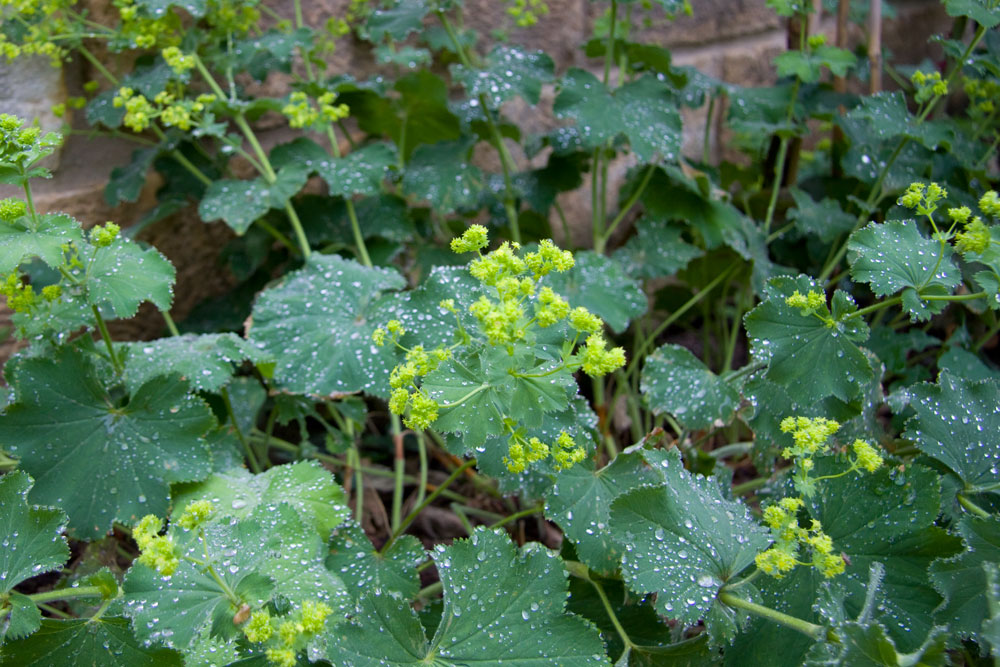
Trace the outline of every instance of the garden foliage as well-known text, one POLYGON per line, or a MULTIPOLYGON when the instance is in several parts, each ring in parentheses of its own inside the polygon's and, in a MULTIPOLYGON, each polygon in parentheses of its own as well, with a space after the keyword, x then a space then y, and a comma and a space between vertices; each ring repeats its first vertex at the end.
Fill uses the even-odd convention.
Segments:
MULTIPOLYGON (((0 50, 10 60, 34 55, 90 62, 99 77, 55 112, 81 112, 94 131, 136 141, 130 164, 117 165, 104 192, 109 205, 136 201, 156 171, 156 203, 133 228, 37 210, 31 189, 62 137, 8 114, 0 115, 0 180, 14 195, 0 201, 0 285, 23 347, 6 365, 0 435, 0 665, 396 665, 985 664, 1000 648, 1000 375, 995 364, 1000 318, 1000 196, 996 195, 1000 111, 1000 8, 996 0, 944 0, 953 28, 934 42, 944 62, 888 63, 895 89, 867 94, 868 60, 805 29, 810 3, 768 0, 799 42, 776 58, 777 85, 750 89, 672 64, 669 50, 637 39, 644 16, 699 12, 697 2, 611 0, 584 49, 594 68, 557 71, 550 55, 517 46, 501 29, 488 40, 465 26, 460 0, 355 0, 319 27, 305 24, 299 0, 284 17, 254 0, 117 0, 107 25, 71 0, 8 0, 0 3, 0 50), (136 235, 179 211, 235 232, 222 257, 240 284, 176 325, 170 317, 176 275, 172 263, 136 235), (699 157, 682 155, 682 110, 705 108, 722 118, 733 161, 710 161, 711 122, 699 157), (447 543, 406 533, 425 509, 446 498, 469 535, 447 543), (327 69, 328 54, 346 39, 368 44, 384 75, 362 80, 327 69), (148 341, 118 341, 107 324, 136 316, 142 305, 165 319, 165 336, 148 341), (510 113, 514 100, 532 108, 550 106, 558 127, 529 135, 510 113), (262 117, 299 132, 268 148, 258 134, 262 117), (282 97, 253 93, 273 71, 290 74, 291 89, 282 97), (370 518, 381 497, 366 486, 386 477, 384 528, 370 518), (589 196, 589 220, 574 220, 563 204, 589 196), (94 51, 121 54, 122 71, 108 70, 94 51), (628 166, 618 197, 611 196, 616 165, 628 166)), ((507 2, 511 25, 530 27, 549 10, 541 0, 507 2)))

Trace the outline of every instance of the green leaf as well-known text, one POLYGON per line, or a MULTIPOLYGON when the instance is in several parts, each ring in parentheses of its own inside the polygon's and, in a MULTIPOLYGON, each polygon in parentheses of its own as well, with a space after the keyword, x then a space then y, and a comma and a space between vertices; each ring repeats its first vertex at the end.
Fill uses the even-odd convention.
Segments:
POLYGON ((278 385, 292 392, 325 395, 361 391, 388 392, 387 377, 396 357, 390 346, 377 348, 371 340, 372 331, 386 322, 380 314, 385 304, 379 300, 384 291, 400 289, 406 285, 404 279, 393 270, 366 267, 338 256, 314 253, 303 268, 285 275, 278 284, 260 293, 254 305, 247 338, 276 361, 275 378, 278 385))
POLYGON ((932 629, 921 646, 915 651, 902 655, 898 653, 896 645, 880 623, 847 622, 836 627, 841 640, 839 644, 828 643, 817 645, 804 664, 809 667, 818 667, 822 665, 840 665, 846 667, 903 667, 911 665, 943 666, 949 664, 946 645, 949 635, 947 627, 936 627, 932 629))
POLYGON ((697 247, 688 243, 682 238, 683 228, 664 219, 644 217, 635 224, 637 235, 630 238, 623 247, 614 253, 613 257, 632 278, 656 278, 672 276, 687 266, 690 261, 704 255, 704 251, 697 247))
POLYGON ((32 228, 26 216, 12 222, 0 221, 0 274, 8 274, 24 261, 37 256, 52 268, 60 266, 64 260, 63 246, 68 243, 80 243, 82 239, 80 223, 70 216, 62 213, 40 215, 38 228, 32 228))
POLYGON ((388 593, 395 593, 407 600, 414 598, 420 589, 420 578, 416 568, 427 559, 427 555, 420 541, 412 535, 404 535, 395 540, 384 554, 377 552, 359 524, 352 519, 340 525, 334 532, 329 544, 329 554, 326 558, 326 567, 342 579, 350 595, 355 602, 366 592, 376 589, 388 593))
POLYGON ((680 345, 668 344, 659 348, 646 357, 641 376, 641 390, 647 403, 656 414, 668 412, 687 428, 704 429, 729 422, 739 404, 739 394, 729 383, 716 375, 688 350, 680 345))
POLYGON ((910 312, 911 320, 926 320, 948 305, 945 301, 926 301, 919 298, 919 293, 940 295, 949 294, 961 283, 961 274, 953 263, 951 246, 924 237, 913 220, 889 221, 882 224, 872 223, 851 235, 848 244, 848 260, 852 277, 859 282, 868 283, 877 296, 885 297, 910 288, 916 291, 909 300, 904 296, 903 307, 910 312))
POLYGON ((560 118, 570 118, 576 121, 574 131, 580 139, 584 148, 601 147, 623 131, 629 139, 631 147, 642 162, 651 162, 657 155, 662 159, 673 160, 679 152, 681 120, 670 87, 651 74, 626 84, 613 93, 594 75, 584 70, 572 68, 560 79, 559 92, 554 104, 555 115, 560 118))
POLYGON ((94 539, 104 535, 115 520, 128 524, 149 513, 165 514, 167 507, 169 483, 202 479, 211 471, 211 456, 200 437, 216 422, 203 402, 188 393, 188 386, 174 376, 161 377, 142 386, 123 404, 100 380, 107 375, 94 367, 94 363, 75 347, 58 348, 51 358, 37 357, 18 362, 8 376, 16 391, 17 400, 0 417, 0 445, 20 459, 20 467, 35 477, 32 500, 67 508, 70 519, 69 528, 78 539, 94 539))
POLYGON ((503 103, 517 96, 534 105, 538 105, 542 84, 551 81, 553 77, 554 63, 548 55, 541 51, 528 52, 522 49, 505 45, 498 45, 489 53, 481 69, 473 69, 460 65, 453 65, 451 71, 454 78, 464 86, 470 97, 485 96, 492 108, 497 108, 503 103))
POLYGON ((794 76, 806 83, 812 83, 818 81, 821 74, 821 64, 805 52, 797 50, 788 50, 779 54, 774 60, 779 77, 794 76))
POLYGON ((646 467, 645 460, 639 452, 621 453, 603 469, 595 470, 592 462, 578 464, 558 474, 555 486, 546 496, 546 516, 560 525, 566 536, 573 541, 580 559, 594 570, 607 573, 618 570, 623 548, 612 539, 610 528, 610 509, 612 501, 625 492, 645 484, 654 484, 661 480, 658 474, 646 467))
POLYGON ((126 619, 113 617, 102 618, 63 620, 43 619, 40 630, 28 638, 5 645, 1 664, 22 667, 51 667, 55 665, 72 665, 76 667, 180 667, 184 664, 179 653, 169 649, 142 645, 136 640, 126 619))
POLYGON ((995 653, 1000 650, 1000 566, 996 563, 982 563, 986 581, 985 592, 989 616, 984 619, 980 636, 984 640, 990 645, 995 653))
POLYGON ((430 5, 422 0, 397 0, 390 7, 373 11, 368 20, 366 27, 373 41, 377 42, 381 41, 387 36, 393 40, 398 41, 404 40, 409 33, 421 31, 423 27, 423 19, 430 10, 430 5))
POLYGON ((486 374, 489 370, 489 361, 471 354, 466 357, 449 359, 425 377, 421 385, 430 397, 442 405, 455 404, 451 407, 443 407, 433 428, 440 431, 461 434, 467 447, 478 447, 490 436, 497 436, 504 433, 502 406, 506 403, 503 391, 507 388, 503 383, 493 386, 486 374))
MULTIPOLYGON (((327 602, 340 616, 350 601, 341 581, 324 567, 325 545, 313 527, 305 525, 290 505, 279 503, 270 506, 265 518, 249 518, 241 521, 213 522, 204 526, 205 544, 193 533, 173 527, 170 533, 186 555, 198 561, 212 562, 218 577, 245 603, 256 609, 279 595, 296 605, 307 600, 327 602)), ((126 614, 131 618, 138 637, 142 642, 154 642, 182 650, 192 645, 203 631, 211 627, 214 635, 232 637, 239 633, 231 618, 241 607, 230 600, 225 589, 201 567, 184 558, 170 577, 163 577, 156 571, 140 563, 134 564, 127 573, 124 583, 126 614)), ((338 620, 335 615, 327 622, 333 626, 338 620)))
POLYGON ((951 631, 958 635, 979 640, 984 620, 996 614, 990 610, 987 592, 987 574, 983 566, 987 563, 1000 563, 1000 520, 995 516, 980 518, 966 516, 959 521, 957 528, 965 543, 965 550, 955 558, 938 560, 930 568, 930 577, 935 587, 945 597, 945 602, 937 612, 937 619, 948 624, 951 631))
POLYGON ((796 228, 805 234, 814 235, 828 243, 835 241, 841 235, 851 231, 855 224, 855 216, 846 213, 837 201, 826 197, 817 203, 810 195, 797 188, 792 188, 790 192, 797 206, 788 212, 788 218, 796 222, 796 228))
MULTIPOLYGON (((934 627, 933 611, 940 601, 927 578, 927 569, 936 558, 953 554, 959 547, 957 540, 933 525, 940 507, 940 485, 938 473, 919 466, 912 466, 903 473, 883 468, 871 474, 854 474, 823 481, 815 498, 807 504, 811 516, 821 522, 823 529, 833 540, 835 553, 842 552, 848 556, 850 562, 844 575, 835 579, 846 591, 846 609, 849 616, 855 617, 861 612, 866 599, 869 568, 877 561, 886 567, 882 589, 885 597, 874 616, 886 628, 894 642, 905 651, 915 650, 934 627)), ((817 462, 815 476, 836 474, 846 467, 832 456, 817 462)), ((818 589, 822 576, 816 575, 812 580, 818 589)))
POLYGON ((315 530, 321 539, 328 539, 332 530, 350 516, 344 492, 328 471, 315 461, 301 461, 273 467, 257 476, 240 467, 223 473, 216 473, 202 482, 175 485, 172 494, 173 508, 172 519, 177 519, 188 503, 203 499, 209 500, 219 507, 218 517, 255 518, 263 522, 270 513, 270 508, 282 502, 287 503, 297 511, 302 522, 315 530))
POLYGON ((108 182, 104 190, 104 200, 110 206, 115 206, 122 202, 136 202, 147 181, 146 175, 150 167, 160 151, 159 147, 135 150, 132 154, 130 163, 126 166, 113 168, 108 182))
POLYGON ((13 590, 8 595, 7 601, 11 607, 0 615, 0 642, 4 642, 25 637, 37 631, 40 627, 42 618, 40 610, 28 596, 13 590), (4 616, 9 616, 5 621, 4 616))
POLYGON ((796 278, 780 277, 770 280, 765 288, 763 302, 745 316, 744 323, 751 342, 752 355, 756 360, 768 362, 767 378, 784 387, 802 403, 813 402, 832 395, 845 402, 856 396, 874 375, 868 360, 857 345, 868 338, 868 329, 862 318, 849 316, 858 309, 852 298, 842 290, 835 291, 832 301, 832 312, 824 306, 822 314, 835 322, 831 327, 816 315, 802 315, 801 311, 786 304, 785 299, 795 291, 805 294, 812 289, 822 291, 822 287, 805 275, 796 278))
POLYGON ((989 29, 1000 25, 1000 8, 995 7, 993 3, 982 0, 945 0, 945 9, 950 17, 966 16, 981 24, 985 28, 989 29))
POLYGON ((467 162, 472 143, 471 139, 455 141, 448 141, 421 145, 414 150, 402 180, 402 190, 408 195, 429 202, 434 209, 443 213, 449 213, 458 209, 472 207, 476 202, 483 187, 482 171, 467 162))
POLYGON ((317 171, 328 185, 330 195, 348 197, 357 194, 372 196, 381 192, 382 184, 390 168, 397 164, 397 156, 395 150, 387 143, 375 143, 361 148, 342 158, 330 158, 319 166, 317 171))
POLYGON ((127 343, 124 377, 128 391, 133 393, 143 384, 155 378, 173 373, 180 373, 195 391, 217 392, 232 378, 235 365, 249 359, 257 364, 267 358, 259 350, 236 334, 187 334, 145 342, 127 343))
POLYGON ((164 16, 171 7, 178 7, 183 9, 195 18, 200 18, 206 13, 206 0, 136 0, 135 5, 144 9, 150 17, 158 18, 164 16))
POLYGON ((66 541, 62 534, 67 522, 66 514, 60 509, 28 505, 27 498, 33 482, 27 473, 16 470, 0 477, 0 504, 5 509, 0 518, 0 535, 3 546, 0 552, 0 594, 6 594, 22 581, 59 568, 68 560, 70 554, 66 541))
POLYGON ((966 490, 972 492, 977 487, 997 489, 997 462, 1000 458, 1000 440, 994 436, 1000 432, 1000 412, 996 409, 1000 402, 1000 381, 973 382, 942 372, 937 384, 923 383, 909 388, 910 405, 917 414, 907 422, 904 436, 914 442, 921 451, 944 464, 964 483, 966 490))
POLYGON ((771 543, 768 532, 754 521, 745 504, 725 499, 717 480, 692 475, 685 470, 677 451, 650 450, 643 452, 650 464, 664 476, 664 485, 642 487, 619 497, 611 506, 611 530, 614 538, 626 546, 622 562, 622 576, 629 588, 639 594, 657 593, 656 608, 661 615, 692 625, 707 616, 721 587, 741 572, 771 543))
POLYGON ((110 309, 117 318, 130 318, 136 314, 141 303, 149 300, 161 311, 168 311, 173 300, 173 286, 176 272, 173 264, 154 248, 143 248, 137 243, 119 236, 111 245, 103 248, 87 245, 80 249, 80 256, 87 267, 85 275, 81 276, 85 281, 89 304, 110 309))
POLYGON ((434 638, 428 641, 417 617, 406 601, 376 590, 365 593, 349 623, 337 627, 328 634, 328 658, 335 663, 347 662, 358 667, 382 665, 413 665, 435 663, 446 667, 477 663, 524 667, 541 664, 608 665, 599 635, 589 623, 564 612, 567 586, 566 575, 557 556, 534 543, 518 551, 505 534, 478 528, 468 540, 456 540, 450 547, 439 546, 434 555, 444 591, 444 609, 434 638))
POLYGON ((616 260, 590 251, 583 251, 575 254, 576 264, 569 272, 549 274, 547 278, 549 286, 568 301, 573 307, 582 306, 601 317, 615 333, 623 333, 631 320, 644 314, 648 307, 647 299, 639 283, 628 276, 616 260))
POLYGON ((244 234, 253 222, 263 216, 271 207, 269 186, 265 180, 259 178, 252 180, 241 180, 223 179, 215 181, 209 186, 198 207, 199 214, 204 221, 209 222, 221 219, 238 234, 244 234))

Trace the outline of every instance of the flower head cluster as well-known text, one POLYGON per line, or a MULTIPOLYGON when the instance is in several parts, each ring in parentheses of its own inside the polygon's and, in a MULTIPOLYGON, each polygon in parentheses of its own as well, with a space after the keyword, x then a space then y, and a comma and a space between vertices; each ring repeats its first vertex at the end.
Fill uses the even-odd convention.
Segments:
POLYGON ((14 198, 0 199, 0 220, 10 223, 14 222, 25 214, 27 210, 25 204, 22 200, 14 198))
POLYGON ((193 530, 204 524, 210 517, 214 511, 214 506, 209 500, 200 500, 189 503, 185 508, 181 516, 177 519, 176 524, 187 530, 193 530))
POLYGON ((988 117, 996 111, 998 102, 1000 98, 1000 83, 992 79, 970 79, 964 84, 964 89, 970 100, 969 113, 973 118, 980 119, 988 117))
POLYGON ((803 315, 808 315, 812 313, 826 305, 826 299, 822 292, 814 290, 810 290, 804 296, 799 290, 795 290, 792 294, 785 299, 786 305, 800 310, 803 315))
POLYGON ((623 347, 607 348, 607 342, 601 333, 596 332, 588 336, 585 344, 579 352, 579 357, 582 363, 582 370, 588 375, 595 378, 599 378, 624 366, 626 360, 623 347))
POLYGON ((842 556, 833 553, 832 539, 823 532, 820 522, 813 519, 809 528, 804 528, 799 525, 798 513, 805 504, 800 498, 788 497, 781 500, 776 504, 768 506, 763 513, 763 517, 771 532, 773 543, 769 549, 757 555, 754 561, 760 570, 777 578, 781 578, 793 570, 797 565, 813 566, 826 577, 831 578, 845 571, 845 562, 842 556), (810 561, 800 561, 799 557, 802 549, 810 549, 812 557, 810 561))
POLYGON ((542 461, 551 456, 554 468, 558 471, 570 468, 575 464, 586 458, 586 451, 583 446, 577 444, 573 438, 565 431, 561 431, 555 442, 551 446, 543 442, 537 437, 526 439, 517 432, 512 434, 508 446, 508 455, 503 458, 503 462, 509 471, 515 473, 520 473, 525 471, 531 463, 542 461))
POLYGON ((180 561, 174 541, 170 535, 158 535, 163 527, 163 521, 155 515, 145 515, 133 529, 133 536, 141 552, 138 561, 151 568, 157 570, 162 576, 171 576, 176 570, 180 561))
POLYGON ((118 236, 120 232, 120 227, 113 222, 109 221, 104 225, 98 225, 91 229, 89 236, 90 242, 96 247, 101 248, 110 246, 118 236))
POLYGON ((917 181, 909 185, 905 193, 899 198, 898 203, 907 208, 914 209, 919 215, 930 216, 937 210, 937 203, 946 198, 948 194, 946 190, 936 183, 924 184, 917 181))
POLYGON ((402 325, 398 320, 390 320, 384 329, 380 327, 375 330, 372 335, 373 342, 380 347, 385 344, 386 336, 398 347, 406 352, 405 360, 391 371, 390 378, 391 393, 389 403, 390 412, 400 415, 406 414, 403 422, 409 427, 415 429, 427 429, 437 418, 440 405, 418 386, 418 380, 432 371, 451 356, 450 350, 442 346, 428 351, 421 345, 416 345, 412 348, 407 348, 399 343, 399 339, 406 333, 402 325))
POLYGON ((195 55, 185 55, 177 46, 170 46, 162 50, 162 56, 167 64, 177 76, 184 76, 190 70, 195 67, 195 55))
POLYGON ((250 642, 260 644, 269 643, 264 653, 270 663, 279 667, 293 667, 297 662, 297 654, 317 635, 324 629, 327 619, 334 611, 326 603, 314 600, 305 600, 300 607, 285 617, 272 617, 266 608, 255 611, 242 629, 245 636, 250 642))
POLYGON ((852 448, 856 457, 856 466, 863 468, 869 472, 873 472, 882 466, 884 462, 883 458, 871 444, 866 441, 857 438, 852 444, 852 448))
POLYGON ((22 56, 43 56, 48 57, 53 67, 60 67, 63 59, 68 53, 67 49, 57 43, 68 34, 72 34, 75 28, 67 11, 77 0, 1 0, 0 7, 2 7, 3 23, 18 27, 13 30, 0 32, 0 53, 9 61, 22 56))
POLYGON ((299 90, 290 94, 289 101, 282 109, 282 113, 288 118, 290 127, 298 129, 309 128, 321 120, 325 123, 335 122, 348 117, 350 113, 349 107, 345 104, 335 104, 336 95, 329 91, 322 94, 317 98, 318 108, 312 105, 307 94, 299 90))
POLYGON ((916 89, 915 94, 915 98, 918 103, 923 103, 934 97, 946 95, 948 91, 947 84, 942 78, 941 73, 936 71, 928 73, 918 70, 910 77, 916 89))
POLYGON ((177 46, 181 42, 183 27, 180 17, 174 10, 151 12, 140 6, 133 0, 114 0, 113 4, 118 9, 121 22, 119 32, 129 46, 144 49, 159 47, 177 46))
MULTIPOLYGON (((963 254, 982 254, 989 248, 993 241, 991 228, 984 222, 980 216, 973 216, 969 207, 949 208, 948 213, 954 224, 961 224, 964 228, 955 235, 955 247, 963 254)), ((1000 197, 995 190, 989 190, 979 199, 979 208, 985 215, 996 218, 1000 216, 1000 197)))
POLYGON ((540 16, 546 16, 549 12, 549 8, 544 0, 513 0, 513 5, 508 7, 506 11, 514 20, 518 27, 530 27, 536 24, 540 16))
POLYGON ((25 127, 22 119, 9 114, 0 114, 0 163, 13 164, 25 166, 36 161, 52 152, 62 141, 61 136, 55 133, 48 133, 43 135, 39 127, 34 125, 25 127))
POLYGON ((0 294, 6 297, 7 307, 15 313, 32 314, 42 301, 51 302, 59 299, 63 291, 59 284, 48 285, 42 288, 40 295, 35 292, 32 284, 23 283, 20 275, 15 271, 4 277, 0 277, 0 294))
POLYGON ((130 87, 121 87, 113 100, 113 105, 118 108, 125 107, 126 113, 122 123, 134 132, 140 132, 148 128, 153 120, 158 118, 164 125, 189 131, 197 122, 198 115, 205 111, 208 105, 216 101, 216 96, 209 94, 202 94, 193 99, 185 98, 175 92, 161 91, 151 101, 141 94, 137 93, 130 87))
POLYGON ((794 417, 790 416, 783 419, 780 424, 781 431, 792 435, 795 444, 791 447, 786 447, 782 452, 782 456, 789 458, 810 458, 816 454, 825 452, 828 448, 828 439, 840 429, 840 424, 833 420, 821 418, 794 417))

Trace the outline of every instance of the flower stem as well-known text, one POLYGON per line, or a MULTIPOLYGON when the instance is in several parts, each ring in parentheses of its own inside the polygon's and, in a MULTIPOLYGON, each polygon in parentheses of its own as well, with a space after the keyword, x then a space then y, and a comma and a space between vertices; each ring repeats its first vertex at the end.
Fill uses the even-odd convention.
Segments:
POLYGON ((108 351, 108 355, 117 375, 121 375, 123 371, 122 363, 115 352, 111 338, 105 322, 96 305, 92 305, 91 308, 99 331, 108 351))
POLYGON ((63 600, 82 597, 99 597, 103 595, 103 589, 98 586, 81 586, 47 591, 28 595, 27 597, 36 604, 57 600, 63 600))
POLYGON ((963 493, 959 492, 956 497, 961 506, 972 514, 980 518, 989 518, 990 514, 966 497, 963 493))
POLYGON ((380 554, 384 554, 392 544, 409 526, 423 510, 433 502, 460 476, 468 469, 475 465, 476 459, 469 459, 453 471, 451 475, 429 495, 425 500, 406 516, 379 551, 380 554))
POLYGON ((824 626, 818 625, 736 596, 724 587, 719 592, 717 597, 719 601, 731 607, 743 610, 800 632, 817 641, 827 640, 839 643, 839 636, 832 630, 824 626))

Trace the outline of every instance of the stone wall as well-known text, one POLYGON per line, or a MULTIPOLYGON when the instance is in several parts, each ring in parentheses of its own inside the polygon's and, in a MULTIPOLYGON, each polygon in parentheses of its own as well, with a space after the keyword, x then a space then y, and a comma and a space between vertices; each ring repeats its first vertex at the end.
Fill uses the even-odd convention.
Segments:
MULTIPOLYGON (((775 78, 771 61, 786 45, 785 25, 762 0, 693 0, 694 15, 669 21, 654 12, 636 38, 672 48, 675 64, 694 66, 709 75, 740 85, 768 84, 775 78)), ((112 168, 127 162, 133 143, 85 136, 85 125, 78 119, 73 126, 82 133, 71 135, 54 166, 55 178, 36 185, 36 201, 41 211, 66 211, 89 225, 112 219, 126 225, 151 204, 152 186, 138 203, 111 208, 103 200, 103 189, 112 168)), ((178 266, 176 317, 181 320, 192 305, 226 289, 232 281, 212 259, 231 234, 221 223, 204 225, 192 210, 157 224, 143 234, 178 266)), ((81 81, 98 78, 86 63, 71 63, 61 72, 50 67, 47 61, 18 61, 11 65, 0 64, 0 111, 40 118, 44 127, 56 129, 60 123, 48 109, 69 94, 79 94, 81 81)), ((601 64, 586 59, 579 47, 589 36, 591 24, 607 6, 590 0, 549 0, 550 13, 531 29, 514 29, 510 41, 546 51, 555 59, 559 72, 571 66, 598 68, 601 64)), ((930 53, 926 37, 951 25, 938 0, 898 0, 892 3, 899 17, 885 23, 883 43, 903 62, 917 62, 930 53)), ((465 24, 487 36, 494 27, 508 23, 504 14, 505 5, 497 0, 465 0, 465 24)), ((330 60, 330 71, 348 71, 360 78, 376 70, 374 62, 367 50, 349 45, 340 47, 330 60)), ((685 152, 699 152, 706 122, 718 123, 719 113, 709 121, 703 109, 685 113, 685 152)), ((340 12, 349 0, 312 0, 303 3, 307 20, 317 24, 340 12)), ((543 100, 542 111, 513 106, 507 112, 538 128, 553 122, 543 108, 553 97, 551 89, 543 100)), ((158 335, 162 323, 154 316, 120 334, 133 336, 158 335)), ((95 16, 108 15, 109 0, 84 0, 95 16)), ((285 79, 277 75, 264 84, 269 92, 280 94, 285 79)), ((282 15, 291 16, 291 0, 277 0, 270 3, 282 15)), ((280 136, 263 128, 264 142, 275 143, 280 136)), ((832 34, 832 19, 825 16, 821 29, 832 34)), ((710 147, 716 157, 722 150, 716 138, 710 147)), ((10 189, 0 185, 0 196, 7 196, 10 189)), ((6 319, 0 307, 0 329, 6 319)))

